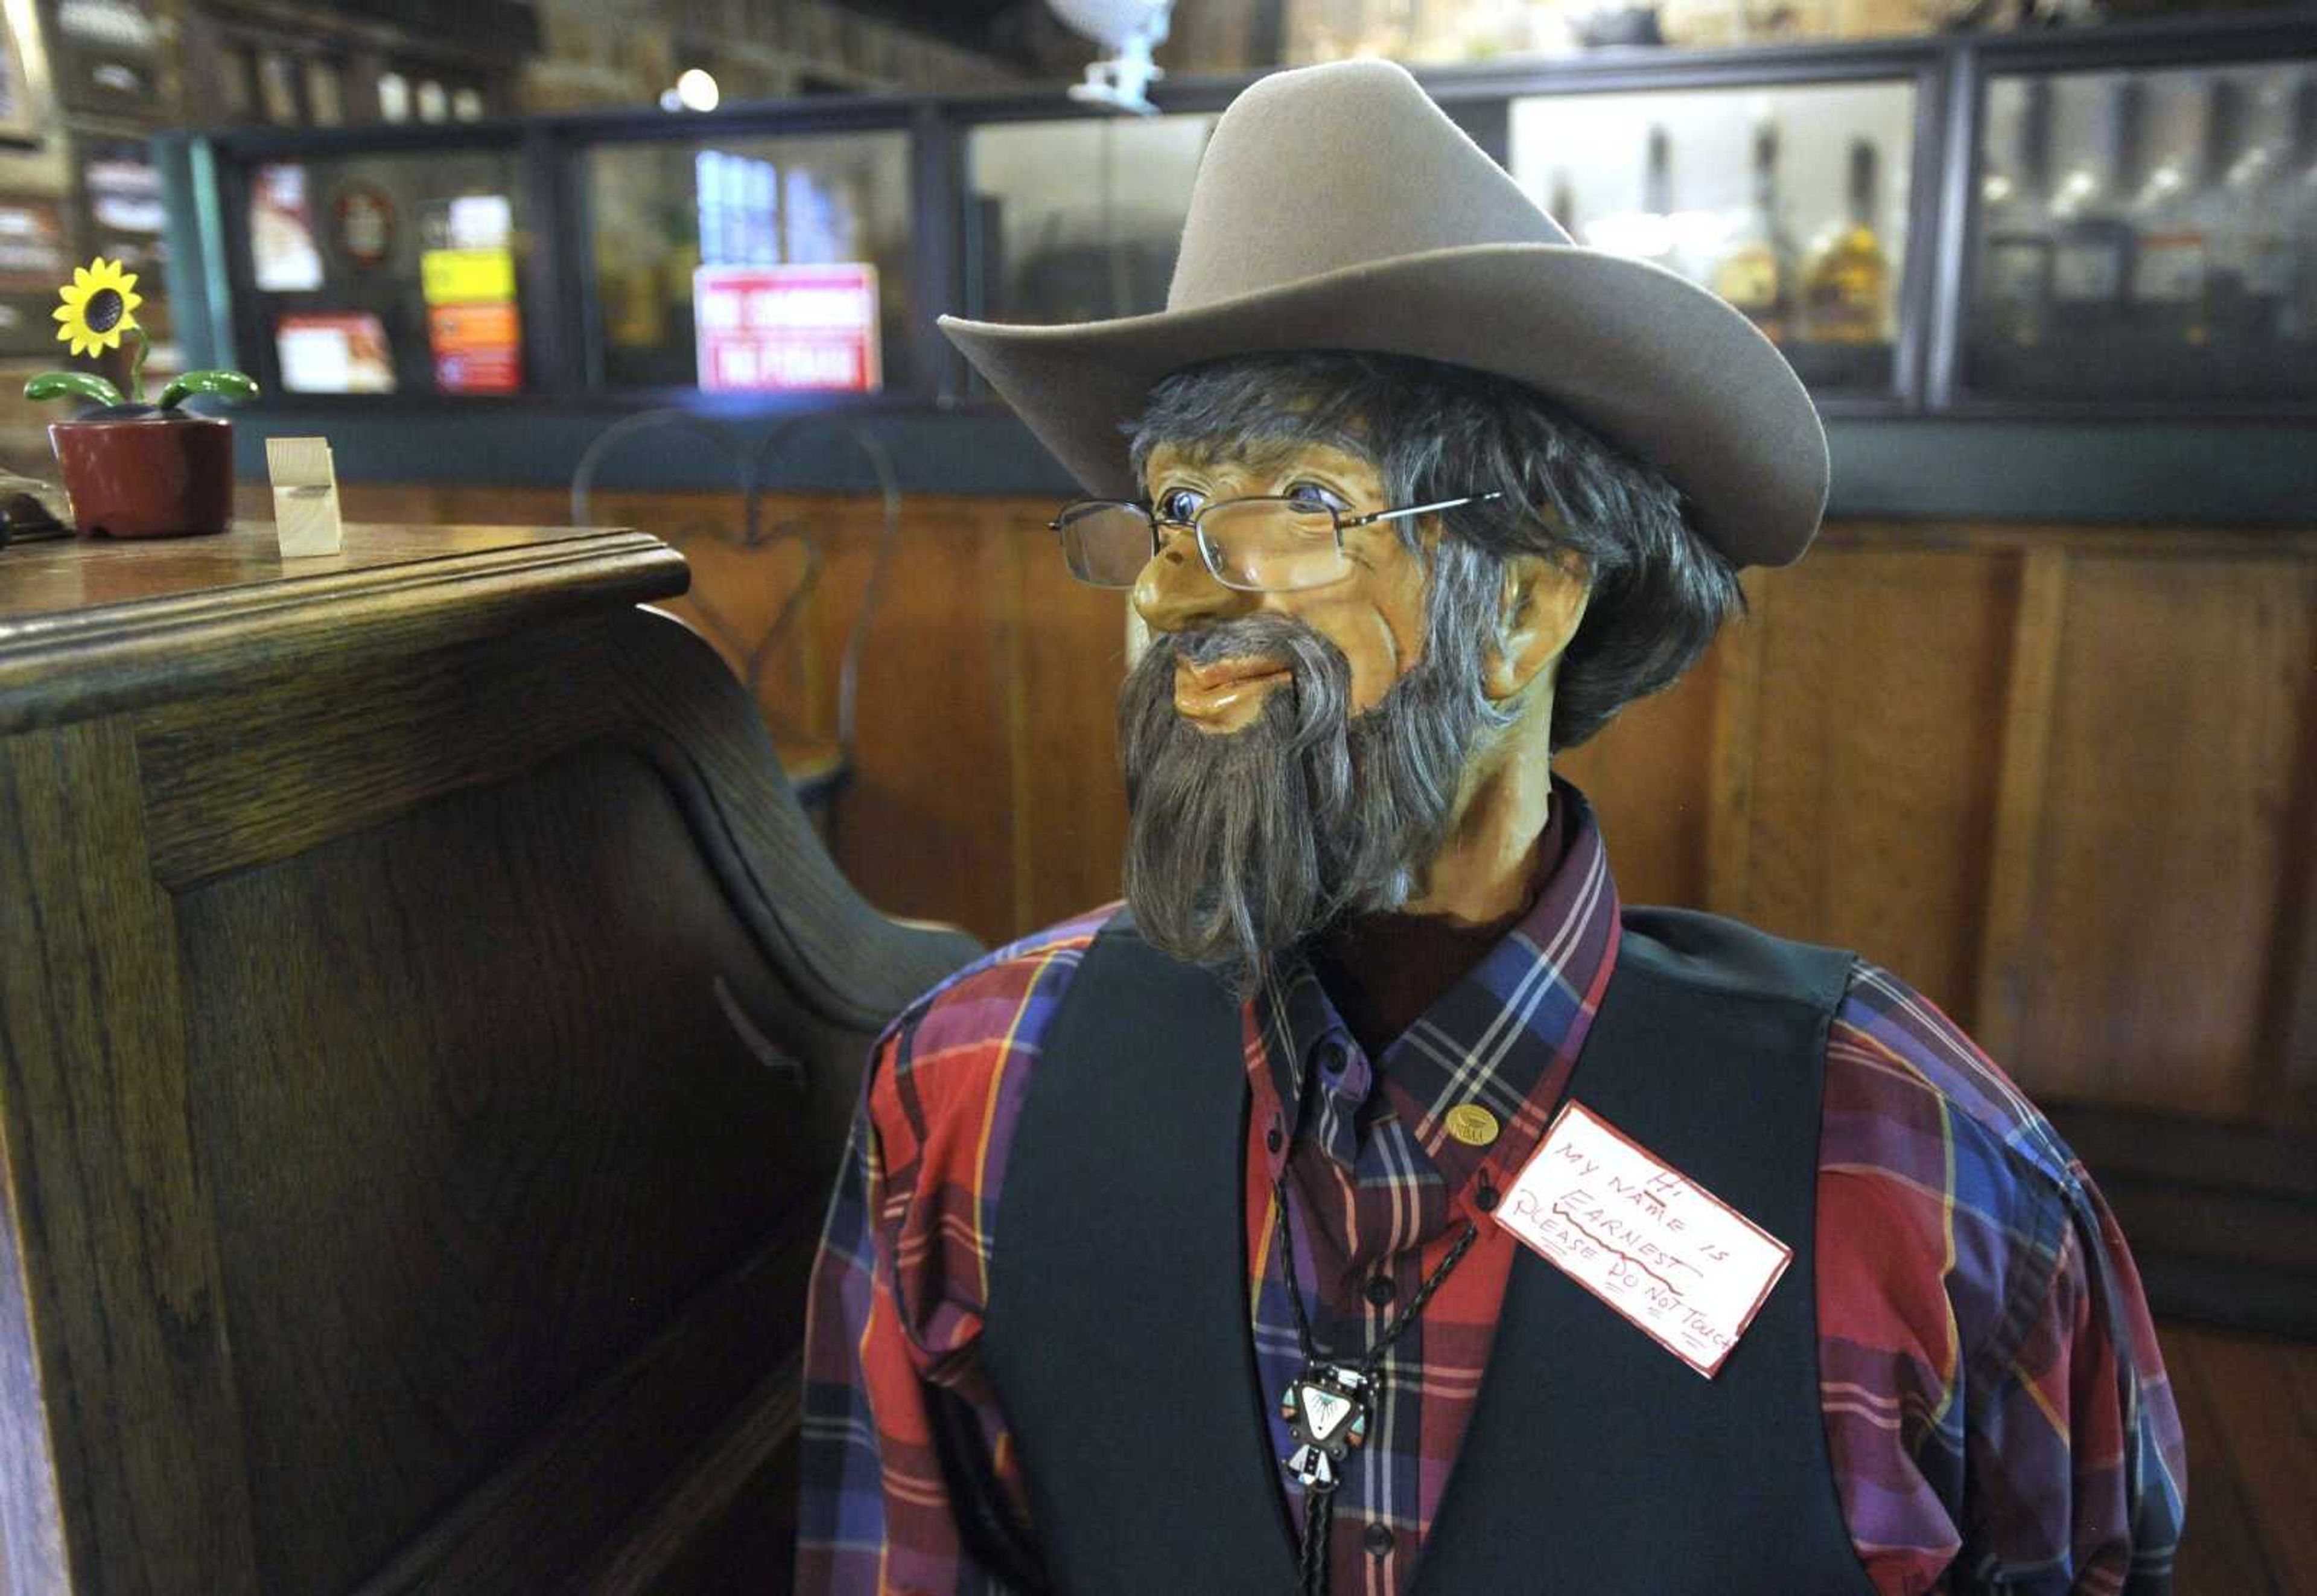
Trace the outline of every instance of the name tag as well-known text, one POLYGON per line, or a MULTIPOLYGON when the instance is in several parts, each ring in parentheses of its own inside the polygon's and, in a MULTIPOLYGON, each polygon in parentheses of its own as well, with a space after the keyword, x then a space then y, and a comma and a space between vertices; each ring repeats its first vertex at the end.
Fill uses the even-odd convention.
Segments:
POLYGON ((1792 1259, 1792 1250, 1571 1099, 1558 1113, 1541 1145, 1493 1212, 1498 1223, 1709 1380, 1715 1375, 1792 1259))

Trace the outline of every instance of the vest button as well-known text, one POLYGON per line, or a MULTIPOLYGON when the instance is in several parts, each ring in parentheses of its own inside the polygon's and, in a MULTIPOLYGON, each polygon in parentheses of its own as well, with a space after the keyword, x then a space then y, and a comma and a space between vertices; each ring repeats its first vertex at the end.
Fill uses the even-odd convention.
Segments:
POLYGON ((1369 1525, 1363 1537, 1363 1544, 1371 1554, 1380 1558, 1389 1555, 1395 1544, 1396 1538, 1391 1529, 1379 1520, 1369 1525))
POLYGON ((1482 1182, 1478 1188, 1474 1199, 1475 1206, 1483 1213, 1492 1212, 1498 1204, 1498 1194, 1492 1186, 1482 1182))
POLYGON ((1372 1305, 1380 1307, 1389 1304, 1396 1294, 1396 1285, 1389 1275, 1380 1274, 1369 1278, 1363 1292, 1366 1301, 1372 1305))
POLYGON ((1279 1152, 1283 1141, 1282 1133, 1275 1124, 1266 1132, 1266 1145, 1268 1152, 1275 1153, 1279 1152))
POLYGON ((1317 1061, 1322 1071, 1330 1076, 1341 1074, 1349 1061, 1349 1049, 1340 1039, 1330 1037, 1320 1043, 1315 1050, 1317 1061))

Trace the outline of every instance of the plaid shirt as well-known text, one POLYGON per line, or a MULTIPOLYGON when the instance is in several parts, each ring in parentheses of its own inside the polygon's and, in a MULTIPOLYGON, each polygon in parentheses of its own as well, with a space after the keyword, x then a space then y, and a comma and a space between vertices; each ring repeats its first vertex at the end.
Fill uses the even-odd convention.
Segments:
MULTIPOLYGON (((1819 1167, 1815 1276, 1822 1419, 1846 1525, 1877 1592, 2158 1592, 2166 1589, 2185 1507, 2183 1439, 2140 1286, 2121 1233, 2081 1166, 2008 1078, 1929 1002, 1880 970, 1860 964, 1829 1033, 1819 1167)), ((1381 1407, 1339 1489, 1329 1547, 1333 1592, 1373 1596, 1407 1592, 1475 1398, 1517 1242, 1472 1205, 1482 1178, 1504 1190, 1534 1150, 1559 1104, 1616 960, 1619 904, 1597 829, 1575 790, 1559 785, 1569 842, 1533 910, 1382 1055, 1366 1059, 1310 970, 1293 965, 1244 1009, 1244 1054, 1253 1099, 1244 1166, 1251 1335, 1265 1389, 1282 1392, 1303 1366, 1276 1239, 1274 1175, 1286 1173, 1299 1276, 1320 1346, 1355 1353, 1374 1340, 1472 1219, 1481 1237, 1385 1358, 1381 1407), (1448 1109, 1482 1104, 1504 1127, 1492 1145, 1472 1148, 1445 1134, 1448 1109)), ((999 949, 917 1001, 879 1040, 814 1275, 806 1357, 799 1592, 973 1594, 1039 1588, 1034 1534, 1016 1456, 976 1350, 1012 1137, 1045 1032, 1106 910, 999 949)), ((1295 1523, 1301 1493, 1283 1467, 1278 1480, 1295 1523)), ((1291 1450, 1284 1421, 1270 1408, 1275 1456, 1291 1450)))

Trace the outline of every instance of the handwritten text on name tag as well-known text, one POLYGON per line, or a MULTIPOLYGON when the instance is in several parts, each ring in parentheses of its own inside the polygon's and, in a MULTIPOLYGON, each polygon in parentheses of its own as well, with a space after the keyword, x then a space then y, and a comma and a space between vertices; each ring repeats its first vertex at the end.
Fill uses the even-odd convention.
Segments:
POLYGON ((1565 1105, 1496 1211, 1496 1219, 1514 1234, 1709 1379, 1716 1373, 1791 1260, 1791 1249, 1572 1100, 1565 1105))

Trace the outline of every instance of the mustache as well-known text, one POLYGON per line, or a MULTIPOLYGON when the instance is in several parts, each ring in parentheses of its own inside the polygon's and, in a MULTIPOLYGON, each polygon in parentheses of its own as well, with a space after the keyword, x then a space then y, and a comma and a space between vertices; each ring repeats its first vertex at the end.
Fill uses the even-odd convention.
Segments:
POLYGON ((1172 670, 1177 661, 1199 668, 1232 659, 1260 658, 1276 661, 1289 671, 1292 679, 1285 692, 1275 694, 1257 723, 1237 736, 1259 731, 1284 742, 1289 753, 1305 754, 1335 736, 1349 718, 1350 662, 1339 647, 1304 622, 1289 615, 1261 614, 1206 625, 1186 632, 1153 633, 1148 649, 1132 674, 1144 679, 1148 707, 1155 710, 1160 698, 1171 718, 1172 670), (1155 690, 1161 679, 1167 685, 1165 695, 1155 690))

